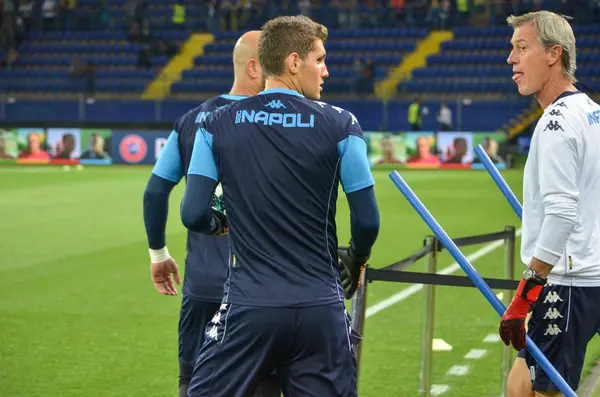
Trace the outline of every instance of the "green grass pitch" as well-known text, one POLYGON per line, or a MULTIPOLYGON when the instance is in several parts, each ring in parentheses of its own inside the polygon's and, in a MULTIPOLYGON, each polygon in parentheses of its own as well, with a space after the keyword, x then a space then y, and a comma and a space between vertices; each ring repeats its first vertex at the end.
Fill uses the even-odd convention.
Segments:
MULTIPOLYGON (((59 167, 2 167, 0 174, 0 395, 10 397, 62 397, 79 396, 175 397, 177 393, 177 326, 180 297, 163 297, 155 292, 149 280, 149 265, 142 214, 142 193, 150 171, 148 167, 87 167, 82 171, 63 172, 59 167)), ((437 291, 435 337, 444 339, 453 350, 433 353, 433 383, 450 387, 443 396, 480 397, 500 395, 501 343, 484 343, 484 337, 497 333, 499 317, 479 292, 471 288, 438 287, 437 291), (482 358, 469 360, 463 357, 473 349, 487 349, 482 358), (468 366, 464 375, 447 374, 453 366, 468 366)), ((424 304, 424 292, 419 292, 369 317, 366 322, 360 378, 360 395, 364 397, 418 396, 421 336, 424 304)), ((520 222, 485 171, 401 171, 403 176, 452 238, 501 230, 506 225, 520 226, 520 222)), ((388 171, 375 171, 376 191, 381 213, 381 231, 371 259, 372 266, 383 266, 402 258, 420 248, 424 236, 431 233, 388 178, 388 171)), ((179 205, 183 190, 183 183, 172 194, 167 240, 170 251, 183 268, 185 231, 179 220, 179 205)), ((485 277, 503 277, 503 249, 499 248, 473 262, 473 266, 485 277)), ((368 307, 410 287, 405 284, 376 282, 369 286, 368 307)), ((345 242, 349 237, 348 207, 342 194, 338 202, 338 222, 340 241, 345 242)), ((521 192, 522 170, 502 172, 517 195, 521 192)), ((597 337, 589 346, 585 372, 600 353, 600 344, 597 337)), ((440 270, 454 262, 446 252, 437 260, 440 270)), ((474 246, 462 250, 468 256, 482 247, 474 246)), ((424 270, 425 262, 419 262, 411 269, 424 270)), ((517 261, 517 275, 523 266, 517 261)))

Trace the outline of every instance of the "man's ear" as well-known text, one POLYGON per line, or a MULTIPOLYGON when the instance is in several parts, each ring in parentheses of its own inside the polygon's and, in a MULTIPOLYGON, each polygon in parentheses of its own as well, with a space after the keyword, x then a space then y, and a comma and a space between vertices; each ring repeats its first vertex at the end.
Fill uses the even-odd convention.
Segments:
POLYGON ((249 59, 246 64, 246 71, 248 75, 254 79, 256 79, 260 76, 259 65, 258 60, 254 59, 249 59))
POLYGON ((293 75, 297 74, 299 72, 300 62, 301 60, 299 54, 295 52, 289 54, 286 59, 286 65, 289 73, 293 75))
POLYGON ((553 45, 547 52, 548 65, 552 67, 555 63, 560 62, 562 58, 563 50, 562 46, 558 45, 553 45))

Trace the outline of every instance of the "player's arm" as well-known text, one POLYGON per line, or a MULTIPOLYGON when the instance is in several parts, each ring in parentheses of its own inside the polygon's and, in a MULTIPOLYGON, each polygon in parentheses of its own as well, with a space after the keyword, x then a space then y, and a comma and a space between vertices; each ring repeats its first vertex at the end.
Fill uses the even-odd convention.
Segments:
POLYGON ((540 191, 544 208, 544 218, 531 263, 520 282, 514 298, 503 317, 500 326, 500 335, 506 345, 512 344, 517 351, 526 347, 525 319, 528 313, 539 297, 553 267, 560 260, 568 239, 575 226, 578 212, 579 192, 577 186, 578 133, 576 127, 561 117, 555 116, 548 121, 559 124, 560 128, 545 132, 540 132, 538 148, 539 154, 538 175, 540 183, 540 191))
POLYGON ((212 209, 212 197, 217 186, 219 178, 212 148, 212 135, 204 129, 200 129, 196 136, 188 174, 187 184, 181 207, 181 219, 185 227, 193 231, 205 234, 214 235, 218 235, 227 233, 227 220, 224 214, 212 209))
POLYGON ((179 151, 178 136, 177 132, 173 130, 154 167, 151 175, 144 192, 143 205, 144 203, 144 219, 149 247, 151 251, 151 255, 164 255, 169 253, 164 251, 161 254, 160 250, 166 250, 166 243, 165 232, 168 214, 168 207, 169 197, 172 190, 179 182, 183 175, 183 169, 179 151))
POLYGON ((147 183, 143 198, 144 220, 151 259, 156 258, 162 254, 168 259, 168 252, 166 246, 165 232, 168 215, 168 204, 170 194, 176 183, 152 173, 147 183))
POLYGON ((166 244, 165 230, 167 222, 169 197, 172 190, 182 178, 183 170, 178 144, 178 133, 174 130, 169 137, 155 165, 144 192, 143 203, 143 214, 148 243, 151 262, 151 277, 156 289, 161 293, 169 295, 175 295, 176 291, 170 276, 173 274, 177 283, 179 284, 178 266, 169 253, 166 244))
POLYGON ((578 164, 578 146, 579 134, 575 125, 561 117, 555 116, 550 119, 551 122, 558 122, 562 129, 547 131, 540 136, 538 149, 540 154, 538 173, 540 184, 540 193, 543 201, 544 211, 544 218, 533 255, 534 257, 530 266, 542 277, 546 278, 561 257, 565 249, 567 241, 575 227, 578 214, 579 192, 577 184, 578 164))
POLYGON ((362 271, 371 254, 371 250, 378 236, 380 220, 378 207, 373 187, 374 183, 367 154, 367 147, 361 133, 350 135, 338 144, 338 151, 340 155, 340 179, 350 207, 351 239, 350 246, 338 249, 341 265, 341 277, 347 299, 351 298, 361 282, 362 271))

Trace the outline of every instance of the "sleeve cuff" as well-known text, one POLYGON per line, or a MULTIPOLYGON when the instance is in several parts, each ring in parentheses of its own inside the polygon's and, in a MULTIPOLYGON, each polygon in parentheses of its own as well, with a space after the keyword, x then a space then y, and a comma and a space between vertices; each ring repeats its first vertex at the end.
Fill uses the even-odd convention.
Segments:
POLYGON ((556 265, 560 259, 562 255, 556 253, 548 250, 538 245, 536 245, 533 256, 538 259, 552 266, 556 265))
POLYGON ((363 182, 355 183, 347 187, 343 187, 344 189, 344 193, 349 194, 369 187, 374 186, 375 183, 372 177, 371 179, 362 181, 363 182))

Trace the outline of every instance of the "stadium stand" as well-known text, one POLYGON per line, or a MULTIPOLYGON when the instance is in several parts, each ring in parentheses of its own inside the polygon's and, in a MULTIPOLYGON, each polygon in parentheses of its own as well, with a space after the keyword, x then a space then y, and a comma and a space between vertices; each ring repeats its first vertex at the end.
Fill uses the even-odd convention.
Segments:
MULTIPOLYGON (((362 70, 362 65, 372 61, 374 68, 375 80, 380 80, 385 78, 390 67, 394 67, 401 62, 403 55, 414 50, 417 40, 425 37, 428 32, 424 29, 376 29, 336 30, 332 31, 326 45, 328 53, 327 60, 330 76, 324 85, 324 89, 333 93, 360 93, 367 94, 373 92, 373 81, 364 87, 357 86, 356 82, 362 70)), ((193 92, 214 93, 227 91, 231 84, 232 68, 231 53, 236 39, 242 32, 228 32, 215 35, 215 44, 210 44, 205 47, 205 55, 195 59, 195 69, 184 72, 184 79, 173 87, 173 93, 193 92)))
MULTIPOLYGON (((458 28, 454 30, 454 40, 442 43, 440 53, 428 57, 427 66, 414 71, 412 80, 401 84, 398 90, 407 92, 430 93, 484 93, 499 96, 515 93, 513 84, 507 84, 512 75, 511 67, 507 67, 506 60, 511 47, 509 41, 512 31, 510 27, 492 27, 490 28, 458 28)), ((578 52, 577 56, 578 66, 577 77, 586 82, 587 88, 597 92, 599 87, 597 77, 600 77, 598 66, 600 62, 600 24, 583 26, 575 26, 574 29, 577 39, 578 52)))
MULTIPOLYGON (((18 57, 11 68, 2 70, 0 74, 0 90, 13 95, 22 94, 54 94, 58 92, 62 95, 85 93, 90 97, 100 93, 111 93, 121 95, 131 94, 137 96, 155 76, 158 70, 166 64, 170 55, 176 52, 172 45, 187 38, 187 32, 170 30, 170 2, 152 1, 140 11, 141 15, 130 17, 126 14, 125 0, 113 0, 103 8, 96 7, 97 2, 93 0, 78 0, 76 9, 70 14, 58 15, 55 22, 50 22, 50 27, 62 24, 61 29, 30 30, 27 38, 17 47, 18 57)), ((36 23, 31 19, 30 24, 36 23)))
POLYGON ((78 62, 85 62, 94 68, 95 92, 130 93, 139 93, 154 78, 157 69, 167 62, 168 56, 154 56, 150 58, 150 68, 139 70, 136 66, 139 57, 135 55, 142 50, 142 44, 129 42, 124 34, 108 32, 75 32, 59 33, 49 32, 42 35, 33 35, 32 40, 19 47, 19 56, 14 69, 2 72, 0 83, 2 89, 12 93, 25 92, 48 92, 77 93, 86 90, 86 80, 79 77, 75 71, 78 62))
MULTIPOLYGON (((407 108, 417 95, 424 106, 435 112, 443 102, 449 106, 462 129, 519 131, 536 117, 537 107, 531 105, 530 98, 521 98, 510 81, 511 71, 506 62, 511 31, 504 24, 504 16, 514 12, 505 2, 472 2, 467 12, 459 12, 456 1, 329 0, 243 1, 223 2, 245 5, 239 8, 215 7, 215 1, 143 0, 47 0, 60 6, 52 18, 34 18, 35 10, 20 9, 16 20, 4 17, 0 37, 0 83, 0 119, 30 120, 33 114, 45 121, 73 118, 84 121, 103 121, 110 113, 111 121, 168 122, 206 98, 230 89, 232 69, 231 51, 240 31, 259 28, 265 20, 277 15, 307 13, 330 28, 330 38, 327 43, 330 77, 325 84, 324 99, 353 111, 366 129, 408 130, 407 108), (179 25, 173 21, 174 8, 185 5, 185 16, 179 25), (174 59, 200 42, 203 47, 179 62, 174 59), (36 106, 36 112, 28 111, 28 106, 36 106), (82 108, 80 97, 88 100, 82 108), (13 40, 5 40, 7 31, 13 40), (439 33, 438 28, 450 29, 439 33), (160 102, 139 99, 156 99, 160 102)), ((580 85, 588 92, 600 92, 600 27, 596 24, 576 26, 580 85)), ((423 130, 438 129, 436 118, 432 116, 423 118, 423 130)), ((600 6, 583 13, 579 7, 576 12, 591 20, 600 12, 600 6)), ((553 0, 545 0, 544 4, 557 3, 553 0)))

